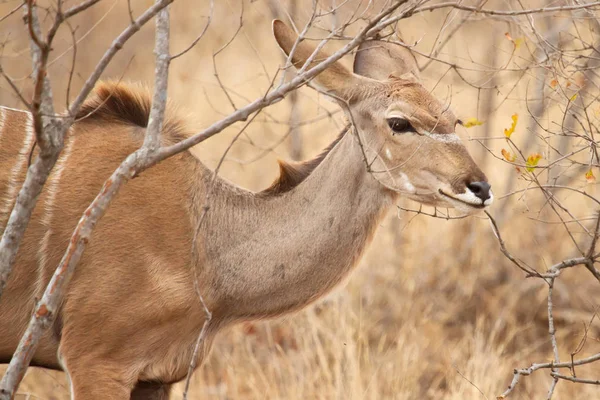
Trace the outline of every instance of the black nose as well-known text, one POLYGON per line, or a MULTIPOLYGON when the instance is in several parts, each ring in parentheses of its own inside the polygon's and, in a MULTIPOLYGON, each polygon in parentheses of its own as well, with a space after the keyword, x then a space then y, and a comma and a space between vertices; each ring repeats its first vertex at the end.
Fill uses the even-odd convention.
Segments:
POLYGON ((488 199, 490 198, 490 188, 491 188, 490 184, 484 181, 480 181, 478 182, 473 182, 468 184, 467 187, 475 196, 479 198, 484 202, 488 199))

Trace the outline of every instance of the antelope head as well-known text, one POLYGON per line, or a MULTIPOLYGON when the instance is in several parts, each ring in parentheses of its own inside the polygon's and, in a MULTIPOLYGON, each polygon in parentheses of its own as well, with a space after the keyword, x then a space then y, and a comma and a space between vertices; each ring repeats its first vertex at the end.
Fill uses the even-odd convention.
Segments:
MULTIPOLYGON (((372 40, 363 43, 358 49, 354 63, 354 72, 350 72, 339 62, 334 63, 310 82, 311 86, 331 97, 342 106, 347 117, 353 123, 365 156, 368 168, 372 174, 383 186, 421 203, 443 208, 455 208, 464 213, 471 213, 490 205, 494 199, 485 174, 478 168, 455 132, 455 128, 460 122, 448 107, 435 98, 421 83, 415 59, 409 50, 393 43, 372 40)), ((281 49, 289 56, 297 37, 296 33, 282 22, 275 19, 273 23, 274 35, 281 49)), ((300 41, 292 55, 292 63, 299 68, 307 62, 316 48, 305 41, 300 41)), ((327 57, 320 52, 311 65, 327 57)))

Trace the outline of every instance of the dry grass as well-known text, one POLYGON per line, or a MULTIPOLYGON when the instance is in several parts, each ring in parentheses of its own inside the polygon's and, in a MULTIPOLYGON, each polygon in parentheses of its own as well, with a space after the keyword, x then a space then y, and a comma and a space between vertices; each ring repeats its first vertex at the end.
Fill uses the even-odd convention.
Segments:
MULTIPOLYGON (((553 358, 547 329, 546 288, 542 281, 528 279, 502 256, 486 218, 476 217, 452 222, 404 213, 391 213, 381 226, 371 248, 347 285, 310 309, 282 319, 238 326, 219 336, 210 357, 193 379, 193 399, 495 399, 509 384, 513 369, 553 358)), ((169 95, 192 115, 193 126, 202 127, 232 109, 216 82, 210 54, 228 41, 238 23, 239 2, 218 0, 213 23, 206 38, 192 52, 172 65, 169 95)), ((228 49, 217 59, 218 72, 238 105, 262 94, 269 83, 264 71, 273 74, 282 58, 270 36, 271 11, 264 0, 245 4, 244 29, 228 49)), ((533 193, 522 198, 497 201, 491 212, 497 216, 510 250, 540 270, 576 253, 560 225, 541 224, 531 218, 551 219, 551 213, 540 211, 541 198, 533 193)), ((291 103, 285 101, 268 109, 234 147, 222 172, 226 178, 252 190, 266 187, 276 174, 275 158, 288 155, 288 140, 272 148, 286 133, 291 103)), ((501 95, 486 98, 498 110, 488 115, 477 92, 449 73, 436 85, 446 68, 434 65, 425 73, 427 85, 443 99, 452 93, 451 105, 460 117, 480 116, 486 125, 458 133, 466 140, 470 136, 498 136, 510 122, 510 114, 523 109, 527 79, 501 104, 501 95)), ((555 308, 561 359, 568 359, 598 304, 598 286, 585 270, 575 269, 565 272, 556 285, 555 308)), ((468 26, 449 43, 445 56, 488 62, 493 51, 501 61, 508 58, 511 49, 503 34, 506 28, 481 21, 468 26)), ((120 1, 79 46, 78 67, 74 86, 79 86, 115 33, 127 22, 126 4, 120 1)), ((152 82, 152 29, 146 28, 127 46, 105 76, 152 82)), ((1 32, 11 37, 4 49, 3 66, 15 76, 23 76, 29 61, 23 27, 16 16, 2 23, 1 32)), ((174 6, 173 50, 184 48, 202 28, 208 7, 184 3, 174 6)), ((69 394, 63 374, 31 369, 21 387, 21 393, 30 393, 34 399, 67 399, 69 394)), ((435 13, 412 18, 400 27, 408 41, 422 39, 417 47, 427 53, 446 15, 435 13)), ((516 173, 513 168, 490 156, 475 141, 469 141, 468 148, 487 173, 498 195, 505 193, 507 177, 516 173)), ((338 115, 302 127, 306 156, 314 155, 333 138, 340 123, 338 115)), ((540 371, 523 379, 511 399, 543 398, 551 381, 548 372, 540 371)), ((337 108, 305 87, 300 90, 299 105, 306 120, 337 108)), ((234 127, 199 147, 198 154, 212 167, 239 127, 234 127)), ((599 387, 559 383, 555 399, 600 399, 599 387)), ((64 104, 64 90, 60 91, 70 62, 68 53, 54 64, 50 73, 56 80, 57 104, 64 104)), ((76 22, 83 33, 114 4, 109 1, 76 22)), ((594 322, 583 356, 600 351, 600 323, 594 322)), ((566 199, 580 216, 593 214, 592 205, 576 198, 566 199)), ((1 104, 18 105, 7 86, 0 87, 1 104)), ((582 367, 576 372, 583 377, 600 377, 600 367, 582 367)), ((58 55, 70 45, 65 31, 55 50, 58 55)), ((506 93, 514 77, 507 74, 499 82, 502 93, 506 93)), ((515 135, 517 141, 527 135, 524 122, 515 135)), ((308 10, 299 9, 298 22, 308 17, 308 10)), ((593 196, 599 195, 594 184, 585 188, 593 196)), ((133 2, 138 11, 150 1, 133 2)), ((490 144, 497 155, 502 144, 490 144)), ((585 186, 583 175, 576 185, 585 186)))

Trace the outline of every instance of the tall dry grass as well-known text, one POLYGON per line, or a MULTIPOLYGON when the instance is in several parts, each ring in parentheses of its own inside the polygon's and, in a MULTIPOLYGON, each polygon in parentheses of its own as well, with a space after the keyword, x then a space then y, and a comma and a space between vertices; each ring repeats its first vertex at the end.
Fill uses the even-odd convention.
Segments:
MULTIPOLYGON (((404 212, 391 212, 381 226, 370 249, 346 286, 305 311, 277 320, 240 325, 220 335, 208 360, 193 376, 193 399, 493 399, 507 387, 514 368, 552 359, 547 321, 546 287, 541 280, 525 279, 522 273, 502 256, 486 217, 447 221, 404 212)), ((518 74, 504 73, 497 79, 498 91, 479 92, 436 63, 425 71, 426 85, 450 104, 461 118, 477 116, 486 124, 458 132, 491 181, 497 196, 509 192, 506 183, 516 171, 469 138, 499 136, 510 123, 510 115, 517 111, 524 117, 514 136, 517 143, 527 142, 525 96, 536 75, 529 71, 511 93, 518 74)), ((211 54, 229 40, 237 26, 241 7, 237 0, 217 1, 213 22, 206 37, 190 53, 172 64, 169 94, 198 130, 233 109, 217 82, 211 54)), ((263 94, 282 57, 270 35, 270 21, 276 13, 289 8, 289 3, 264 1, 244 2, 243 28, 229 47, 216 60, 219 76, 238 106, 263 94)), ((542 207, 543 197, 533 192, 498 200, 492 208, 510 250, 539 270, 577 253, 561 225, 538 223, 553 216, 542 207)), ((221 176, 254 191, 267 186, 277 173, 275 158, 289 155, 288 122, 291 106, 286 100, 264 111, 226 158, 221 176)), ((574 269, 565 272, 555 286, 555 312, 561 358, 566 360, 575 348, 600 299, 599 287, 584 270, 574 269)), ((115 34, 129 22, 125 1, 106 1, 77 20, 79 42, 74 86, 79 87, 115 34)), ((512 45, 503 35, 507 30, 518 36, 516 27, 481 19, 464 25, 439 56, 463 62, 502 65, 511 57, 512 45)), ((313 155, 334 138, 342 122, 337 107, 306 87, 298 92, 302 120, 319 119, 300 128, 306 157, 313 155)), ((104 76, 111 78, 153 82, 152 27, 146 27, 123 50, 104 76)), ((16 15, 0 24, 2 36, 8 38, 1 55, 4 68, 28 91, 29 58, 26 31, 16 15)), ((208 11, 207 2, 181 2, 173 7, 172 51, 184 48, 202 28, 208 11)), ((31 368, 21 388, 24 398, 68 399, 68 388, 63 374, 31 368)), ((406 42, 420 41, 416 48, 427 54, 447 16, 443 11, 414 16, 400 25, 406 42)), ((51 68, 57 105, 65 104, 65 84, 71 61, 70 34, 62 32, 54 53, 60 56, 51 68)), ((551 381, 547 370, 522 379, 512 399, 543 399, 551 381)), ((206 165, 214 166, 240 126, 233 127, 195 149, 206 165)), ((598 386, 583 386, 560 381, 554 399, 600 399, 598 386)), ((600 323, 595 321, 581 357, 600 351, 600 323)), ((593 215, 592 204, 574 196, 564 199, 580 216, 593 215)), ((19 106, 5 83, 0 86, 1 105, 19 106)), ((579 367, 579 376, 600 377, 600 366, 579 367)), ((597 185, 586 185, 583 175, 574 184, 597 197, 597 185)), ((514 62, 532 59, 525 46, 512 56, 514 62)), ((309 16, 310 9, 301 5, 295 20, 302 24, 309 16)), ((137 12, 152 2, 146 0, 132 3, 137 12)), ((481 72, 464 72, 471 79, 487 79, 481 72)), ((551 16, 543 22, 547 28, 562 20, 551 16)), ((502 143, 485 142, 498 155, 502 143)), ((531 151, 543 151, 542 144, 534 141, 531 151)), ((525 182, 515 178, 515 188, 524 188, 525 182)), ((11 2, 0 5, 1 12, 15 5, 11 2)), ((416 208, 416 204, 406 201, 402 206, 416 208)))

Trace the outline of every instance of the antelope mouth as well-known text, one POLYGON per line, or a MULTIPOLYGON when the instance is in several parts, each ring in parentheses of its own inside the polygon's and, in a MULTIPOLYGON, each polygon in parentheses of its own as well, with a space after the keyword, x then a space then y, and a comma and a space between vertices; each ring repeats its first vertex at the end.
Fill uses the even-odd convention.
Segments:
POLYGON ((491 197, 484 201, 481 201, 481 203, 476 203, 465 200, 458 197, 453 196, 446 193, 440 188, 438 191, 442 196, 448 198, 452 200, 466 205, 473 208, 479 209, 483 209, 490 205, 492 201, 493 197, 491 197))

